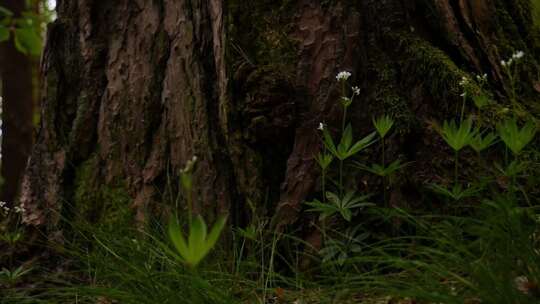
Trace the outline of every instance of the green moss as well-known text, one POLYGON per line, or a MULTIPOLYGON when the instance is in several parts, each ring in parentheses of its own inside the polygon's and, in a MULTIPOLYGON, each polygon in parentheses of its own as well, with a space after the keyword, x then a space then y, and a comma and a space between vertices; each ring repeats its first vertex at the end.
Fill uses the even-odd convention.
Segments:
POLYGON ((240 62, 247 62, 252 65, 260 65, 277 64, 286 69, 294 65, 296 61, 296 45, 291 39, 289 34, 291 30, 292 6, 294 2, 290 0, 269 0, 247 1, 229 0, 227 4, 229 13, 228 18, 231 19, 229 33, 227 48, 228 58, 232 64, 237 64, 240 62))
POLYGON ((112 227, 119 222, 129 221, 133 218, 129 209, 129 205, 131 198, 128 194, 122 182, 118 182, 110 185, 106 185, 103 179, 99 177, 99 170, 100 166, 98 156, 95 155, 81 164, 77 169, 75 173, 75 192, 73 198, 74 209, 77 210, 76 218, 86 220, 103 225, 112 227))
POLYGON ((414 36, 407 37, 406 35, 400 35, 401 39, 399 43, 401 49, 403 53, 403 58, 402 65, 408 78, 424 79, 423 85, 434 97, 441 98, 445 100, 450 97, 454 97, 460 95, 458 83, 460 78, 464 76, 464 72, 448 57, 446 53, 421 38, 414 36))
POLYGON ((393 117, 396 122, 397 129, 402 133, 408 132, 416 120, 415 114, 411 110, 409 104, 409 99, 399 85, 399 66, 394 62, 385 56, 380 55, 377 59, 372 61, 370 68, 376 76, 377 84, 372 87, 376 89, 373 94, 375 101, 369 104, 376 107, 369 110, 376 116, 383 113, 387 114, 393 117))

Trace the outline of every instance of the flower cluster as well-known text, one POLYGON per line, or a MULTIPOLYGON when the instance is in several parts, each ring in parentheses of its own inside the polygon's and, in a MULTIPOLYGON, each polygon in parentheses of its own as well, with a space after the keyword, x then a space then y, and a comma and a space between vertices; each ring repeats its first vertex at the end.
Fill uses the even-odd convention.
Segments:
POLYGON ((20 206, 16 206, 14 207, 14 211, 17 213, 21 213, 21 214, 25 213, 26 210, 25 209, 21 204, 20 206))
POLYGON ((339 81, 346 81, 351 75, 351 73, 346 71, 342 71, 337 74, 336 79, 339 81))
POLYGON ((10 208, 8 207, 6 202, 2 201, 0 201, 0 210, 4 212, 4 213, 8 213, 10 210, 10 208))
POLYGON ((487 82, 487 74, 485 73, 482 75, 476 75, 476 77, 477 81, 482 82, 487 82))
POLYGON ((514 63, 518 61, 524 57, 525 53, 522 51, 516 51, 511 57, 511 58, 506 61, 505 60, 501 60, 501 65, 504 67, 508 67, 512 65, 514 63))
POLYGON ((352 89, 354 95, 359 95, 360 93, 360 88, 356 86, 353 86, 352 89))
POLYGON ((464 76, 463 76, 460 81, 459 84, 460 86, 465 87, 470 83, 470 79, 468 77, 464 76))
POLYGON ((321 131, 323 131, 325 128, 326 127, 324 123, 323 122, 319 122, 319 125, 317 129, 321 131))
MULTIPOLYGON (((0 201, 0 211, 1 211, 6 214, 8 214, 11 210, 12 209, 8 207, 6 202, 2 201, 0 201)), ((22 214, 26 212, 26 211, 23 205, 19 205, 21 206, 16 206, 13 208, 13 212, 22 214)))

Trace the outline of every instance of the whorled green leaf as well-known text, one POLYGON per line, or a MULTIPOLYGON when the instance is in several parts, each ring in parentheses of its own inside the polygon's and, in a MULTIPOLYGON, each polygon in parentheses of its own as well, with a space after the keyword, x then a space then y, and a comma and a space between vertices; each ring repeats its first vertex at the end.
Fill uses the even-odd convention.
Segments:
POLYGON ((453 121, 449 122, 445 121, 442 128, 439 132, 447 144, 455 151, 459 151, 463 148, 470 144, 471 140, 475 135, 475 131, 472 126, 472 120, 473 119, 469 118, 458 124, 453 121))
POLYGON ((363 164, 358 162, 354 162, 354 166, 357 168, 361 169, 379 176, 384 177, 388 176, 403 168, 409 164, 410 163, 403 163, 402 164, 400 160, 396 160, 386 166, 380 165, 382 164, 377 164, 375 163, 370 166, 367 166, 363 164))
POLYGON ((333 155, 326 153, 319 153, 315 158, 315 159, 321 168, 323 170, 327 169, 333 160, 333 155))
POLYGON ((378 133, 381 138, 384 138, 391 129, 394 124, 394 123, 393 119, 389 116, 388 115, 384 115, 376 119, 374 117, 373 122, 373 124, 378 133))
POLYGON ((454 201, 458 201, 466 198, 473 197, 477 196, 482 189, 478 187, 463 188, 461 184, 455 184, 449 189, 441 185, 435 184, 428 184, 428 188, 434 192, 441 195, 454 200, 454 201))
POLYGON ((514 154, 518 154, 531 142, 535 135, 537 131, 537 127, 535 122, 529 120, 525 124, 521 129, 518 127, 517 120, 514 118, 505 121, 497 126, 497 130, 501 139, 505 144, 514 154))
POLYGON ((186 264, 192 267, 196 267, 215 245, 223 229, 226 222, 227 217, 220 217, 207 235, 207 226, 202 217, 197 215, 194 219, 191 225, 187 243, 184 237, 182 230, 179 225, 177 220, 173 218, 170 221, 168 231, 169 236, 174 246, 186 264))
POLYGON ((474 150, 479 153, 480 152, 486 149, 497 142, 497 135, 491 132, 489 132, 484 135, 480 131, 476 131, 474 136, 470 139, 469 144, 473 150, 474 150))

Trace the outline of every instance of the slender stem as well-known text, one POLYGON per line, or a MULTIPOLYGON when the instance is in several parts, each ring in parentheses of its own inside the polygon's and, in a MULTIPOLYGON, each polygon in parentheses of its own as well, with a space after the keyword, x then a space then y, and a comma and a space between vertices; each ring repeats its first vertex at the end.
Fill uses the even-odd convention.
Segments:
POLYGON ((343 112, 342 125, 342 134, 344 133, 345 129, 346 120, 347 112, 347 106, 344 106, 343 112))
POLYGON ((326 169, 323 169, 322 172, 322 189, 323 203, 326 203, 326 197, 325 192, 326 194, 325 187, 325 181, 326 173, 326 169))
POLYGON ((342 197, 343 193, 343 160, 340 160, 339 165, 339 187, 340 197, 342 197))
MULTIPOLYGON (((386 179, 384 174, 382 177, 383 195, 383 203, 385 207, 388 207, 386 201, 386 179)), ((382 163, 383 169, 386 169, 385 164, 385 140, 383 136, 382 141, 382 163)))
POLYGON ((190 188, 187 193, 187 197, 188 211, 188 223, 191 230, 192 224, 192 210, 193 212, 192 205, 192 191, 190 188))
POLYGON ((467 95, 463 96, 463 101, 461 110, 460 119, 460 124, 463 120, 463 119, 465 108, 466 100, 466 96, 467 95))
MULTIPOLYGON (((322 189, 323 203, 326 203, 326 196, 325 185, 326 169, 323 169, 322 172, 322 189)), ((321 219, 321 229, 323 240, 323 245, 326 241, 326 226, 325 219, 321 219)))
MULTIPOLYGON (((513 174, 512 177, 512 184, 511 188, 512 188, 511 192, 513 195, 516 191, 517 187, 517 179, 516 174, 513 174)), ((514 154, 514 161, 517 165, 518 158, 517 155, 514 154)))
POLYGON ((458 181, 458 150, 455 150, 455 160, 454 173, 454 177, 455 185, 457 185, 458 181))
MULTIPOLYGON (((343 193, 343 160, 340 159, 339 168, 339 189, 340 197, 342 197, 343 193)), ((343 108, 342 125, 341 136, 343 136, 345 130, 345 126, 347 113, 347 105, 342 103, 343 104, 343 108)), ((342 81, 342 97, 346 97, 345 90, 346 90, 345 85, 345 81, 342 81)))

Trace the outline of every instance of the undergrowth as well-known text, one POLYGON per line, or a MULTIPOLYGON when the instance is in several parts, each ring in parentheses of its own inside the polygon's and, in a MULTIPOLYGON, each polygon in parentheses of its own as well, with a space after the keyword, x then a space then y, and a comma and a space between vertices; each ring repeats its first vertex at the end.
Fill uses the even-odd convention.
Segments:
POLYGON ((196 163, 195 157, 179 175, 188 212, 176 206, 168 223, 154 218, 143 228, 97 226, 81 221, 66 221, 65 226, 74 233, 60 242, 49 241, 47 251, 54 252, 61 262, 54 267, 40 267, 38 262, 27 262, 19 255, 29 234, 20 221, 25 206, 11 207, 2 202, 2 247, 10 252, 2 257, 0 303, 340 303, 435 303, 540 303, 540 222, 538 198, 533 193, 538 174, 538 151, 534 143, 538 122, 519 103, 518 76, 524 52, 517 52, 500 64, 505 76, 504 101, 495 101, 486 84, 489 80, 486 75, 471 76, 464 74, 460 84, 463 102, 455 106, 455 116, 442 123, 432 123, 453 162, 447 172, 442 172, 439 180, 426 182, 423 190, 440 208, 429 210, 399 208, 391 204, 389 194, 396 176, 414 170, 414 164, 388 156, 388 138, 394 135, 394 119, 388 115, 373 118, 373 131, 357 138, 347 116, 349 108, 362 92, 347 82, 351 74, 343 70, 336 77, 341 91, 342 120, 338 127, 319 122, 320 152, 313 157, 320 168, 320 187, 304 205, 305 216, 313 223, 309 238, 299 231, 284 231, 271 226, 271 219, 260 216, 252 205, 251 221, 244 227, 225 228, 226 216, 220 218, 209 228, 203 218, 192 213, 191 172, 196 163), (369 193, 363 191, 356 176, 364 174, 378 178, 380 187, 369 193), (217 242, 221 234, 226 234, 227 241, 217 242), (367 154, 380 156, 375 161, 367 154), (490 113, 497 110, 497 120, 490 113))

